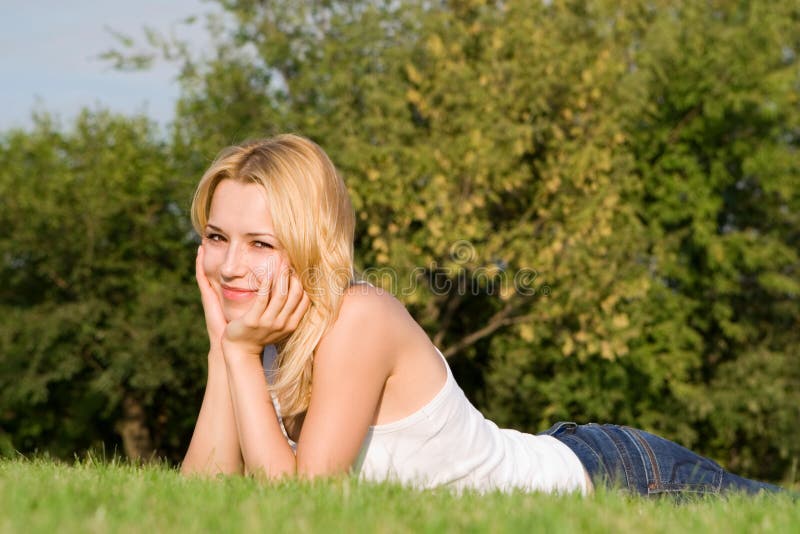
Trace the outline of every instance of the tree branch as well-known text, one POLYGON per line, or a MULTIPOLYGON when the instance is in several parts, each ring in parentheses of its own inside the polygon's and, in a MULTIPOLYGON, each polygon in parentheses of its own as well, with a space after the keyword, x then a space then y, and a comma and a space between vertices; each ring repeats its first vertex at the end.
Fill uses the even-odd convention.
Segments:
POLYGON ((459 291, 456 295, 448 300, 438 330, 433 339, 433 343, 438 347, 442 342, 451 323, 455 312, 462 300, 463 291, 459 291))
POLYGON ((695 118, 703 111, 703 106, 702 103, 692 107, 671 130, 668 136, 668 144, 671 145, 677 141, 683 129, 695 118))
POLYGON ((484 327, 464 337, 456 343, 443 351, 444 357, 449 358, 475 343, 479 340, 490 335, 500 328, 507 325, 520 321, 524 317, 509 318, 509 315, 514 311, 515 306, 513 301, 509 301, 505 307, 492 316, 484 327))

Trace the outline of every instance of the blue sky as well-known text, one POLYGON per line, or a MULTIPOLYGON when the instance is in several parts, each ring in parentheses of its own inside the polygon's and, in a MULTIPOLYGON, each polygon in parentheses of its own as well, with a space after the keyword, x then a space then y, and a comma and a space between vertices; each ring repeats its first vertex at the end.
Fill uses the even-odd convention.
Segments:
POLYGON ((149 26, 166 33, 173 31, 200 48, 209 46, 206 34, 199 23, 190 28, 176 23, 186 17, 219 10, 215 4, 202 0, 93 0, 0 0, 0 131, 15 127, 29 127, 31 112, 34 108, 53 112, 61 118, 62 124, 68 124, 82 107, 99 105, 124 113, 145 112, 163 125, 171 119, 178 88, 175 82, 176 67, 160 61, 148 72, 125 73, 115 71, 97 57, 100 53, 114 47, 116 41, 106 28, 110 27, 144 42, 142 27, 149 26))

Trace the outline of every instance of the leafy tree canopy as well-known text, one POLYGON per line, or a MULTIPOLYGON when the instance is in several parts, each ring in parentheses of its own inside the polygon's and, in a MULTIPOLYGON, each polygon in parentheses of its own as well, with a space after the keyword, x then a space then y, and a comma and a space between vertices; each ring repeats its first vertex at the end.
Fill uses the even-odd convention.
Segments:
POLYGON ((226 15, 206 20, 216 44, 212 56, 197 55, 189 46, 149 33, 150 53, 109 52, 120 68, 144 66, 159 52, 180 65, 182 93, 168 139, 160 142, 145 119, 87 113, 66 133, 42 121, 32 132, 8 132, 0 145, 2 220, 12 230, 0 239, 6 317, 2 332, 0 420, 16 448, 53 447, 63 414, 72 414, 75 437, 58 437, 64 452, 133 427, 150 440, 150 448, 178 458, 196 411, 203 380, 201 318, 189 275, 194 245, 186 218, 192 184, 222 146, 287 130, 308 135, 327 149, 347 181, 358 214, 357 255, 361 271, 400 297, 447 355, 468 394, 496 422, 536 432, 558 419, 610 421, 653 429, 745 473, 775 479, 785 475, 800 452, 799 300, 800 126, 800 12, 795 1, 751 2, 507 0, 395 1, 219 0, 226 15), (53 419, 32 417, 46 407, 53 419))

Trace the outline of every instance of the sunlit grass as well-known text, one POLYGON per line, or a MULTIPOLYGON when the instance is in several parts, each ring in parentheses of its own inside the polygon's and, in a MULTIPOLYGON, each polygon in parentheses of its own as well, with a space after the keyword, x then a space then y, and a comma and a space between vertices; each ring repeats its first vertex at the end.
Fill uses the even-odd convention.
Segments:
POLYGON ((165 465, 136 466, 120 461, 84 460, 69 466, 52 460, 0 460, 0 532, 161 532, 165 531, 300 532, 316 531, 377 532, 466 532, 476 531, 563 532, 748 532, 761 531, 788 532, 800 526, 800 505, 787 497, 766 496, 701 499, 678 504, 670 499, 650 500, 604 491, 585 499, 577 495, 558 496, 538 494, 456 494, 446 491, 419 491, 388 484, 367 484, 349 478, 311 482, 291 481, 266 485, 247 478, 187 479, 165 465))

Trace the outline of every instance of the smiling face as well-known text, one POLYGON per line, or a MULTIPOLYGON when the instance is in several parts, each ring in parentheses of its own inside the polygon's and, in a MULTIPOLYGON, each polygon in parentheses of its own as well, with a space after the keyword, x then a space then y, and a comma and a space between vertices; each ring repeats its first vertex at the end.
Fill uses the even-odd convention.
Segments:
POLYGON ((260 283, 268 273, 273 273, 282 259, 288 264, 285 253, 276 237, 264 190, 258 185, 226 179, 220 182, 214 190, 207 223, 203 235, 204 258, 203 265, 207 278, 219 296, 226 320, 231 321, 243 315, 252 304, 260 283))
POLYGON ((272 262, 279 268, 292 267, 311 303, 300 325, 281 350, 281 371, 272 387, 281 401, 282 412, 290 416, 307 410, 311 387, 311 363, 316 345, 335 317, 345 291, 354 277, 354 242, 355 214, 344 182, 325 152, 311 140, 291 133, 228 147, 222 150, 200 179, 192 202, 191 215, 193 227, 203 238, 203 269, 211 285, 219 295, 225 317, 230 321, 240 317, 252 306, 261 272, 272 262))

